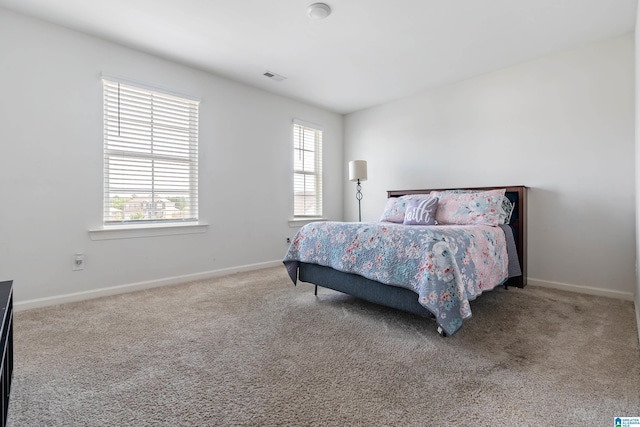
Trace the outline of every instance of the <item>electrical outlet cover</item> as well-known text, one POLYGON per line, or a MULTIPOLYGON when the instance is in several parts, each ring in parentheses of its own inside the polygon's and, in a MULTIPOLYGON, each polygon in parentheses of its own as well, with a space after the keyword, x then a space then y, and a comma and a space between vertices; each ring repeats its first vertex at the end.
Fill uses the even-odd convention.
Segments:
POLYGON ((73 258, 72 270, 76 271, 81 270, 83 270, 85 265, 85 258, 83 254, 75 254, 73 258))

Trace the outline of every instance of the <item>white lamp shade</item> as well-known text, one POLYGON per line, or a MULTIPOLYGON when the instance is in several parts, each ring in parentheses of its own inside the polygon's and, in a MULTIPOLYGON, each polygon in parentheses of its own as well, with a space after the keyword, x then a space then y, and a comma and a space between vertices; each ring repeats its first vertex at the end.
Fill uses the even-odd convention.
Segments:
POLYGON ((367 162, 363 160, 355 160, 349 162, 349 181, 356 181, 358 180, 362 181, 367 181, 367 162))

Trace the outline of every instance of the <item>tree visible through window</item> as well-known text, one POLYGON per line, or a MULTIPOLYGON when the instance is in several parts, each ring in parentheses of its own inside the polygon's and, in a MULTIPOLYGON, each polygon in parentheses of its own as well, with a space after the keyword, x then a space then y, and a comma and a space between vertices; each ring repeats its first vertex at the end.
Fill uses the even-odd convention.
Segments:
POLYGON ((322 142, 323 130, 318 126, 295 120, 293 128, 294 158, 294 217, 322 217, 322 207, 322 142))
POLYGON ((104 79, 104 224, 152 222, 196 221, 198 217, 198 101, 183 98, 119 82, 104 79))

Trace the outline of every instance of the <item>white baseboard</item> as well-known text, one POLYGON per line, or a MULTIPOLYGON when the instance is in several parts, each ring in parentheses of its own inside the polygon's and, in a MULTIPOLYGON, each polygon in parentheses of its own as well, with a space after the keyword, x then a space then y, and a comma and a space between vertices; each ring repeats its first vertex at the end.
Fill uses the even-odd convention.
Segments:
POLYGON ((282 265, 282 260, 261 263, 203 272, 141 282, 128 284, 105 288, 50 297, 29 300, 15 303, 13 309, 17 312, 37 308, 84 300, 113 295, 170 285, 224 276, 236 273, 257 270, 282 265))
POLYGON ((630 292, 626 292, 592 287, 556 282, 548 281, 527 277, 527 281, 528 285, 544 287, 573 292, 593 295, 625 300, 634 301, 634 294, 630 292))

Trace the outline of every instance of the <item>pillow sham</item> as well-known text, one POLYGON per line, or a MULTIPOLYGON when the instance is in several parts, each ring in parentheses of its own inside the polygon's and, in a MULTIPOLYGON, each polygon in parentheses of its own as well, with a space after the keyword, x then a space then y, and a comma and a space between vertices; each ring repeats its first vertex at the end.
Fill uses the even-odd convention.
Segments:
MULTIPOLYGON (((499 224, 509 224, 514 210, 514 205, 512 201, 504 194, 501 199, 501 207, 499 224)), ((478 193, 483 192, 488 190, 459 189, 452 189, 450 190, 443 190, 442 193, 478 193)))
POLYGON ((403 223, 405 225, 436 225, 435 216, 438 205, 438 198, 431 198, 427 199, 408 199, 406 202, 406 211, 403 223))
POLYGON ((509 198, 505 195, 502 199, 501 205, 500 220, 499 224, 508 224, 510 223, 514 208, 514 205, 509 198))
POLYGON ((385 208, 379 222, 387 222, 398 223, 402 224, 405 218, 406 204, 407 200, 400 198, 394 197, 388 199, 385 208))
POLYGON ((502 199, 505 193, 505 189, 491 190, 471 193, 435 192, 431 192, 432 197, 439 197, 438 207, 435 218, 438 224, 447 225, 487 225, 496 226, 501 222, 500 213, 502 209, 502 199))
POLYGON ((405 218, 406 206, 407 201, 413 199, 426 199, 430 198, 430 194, 413 194, 409 195, 406 195, 399 197, 388 198, 386 205, 382 215, 379 221, 384 222, 403 223, 405 218))

